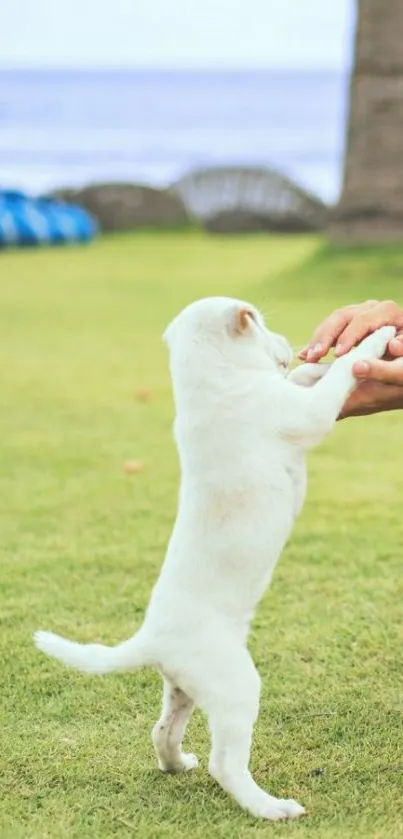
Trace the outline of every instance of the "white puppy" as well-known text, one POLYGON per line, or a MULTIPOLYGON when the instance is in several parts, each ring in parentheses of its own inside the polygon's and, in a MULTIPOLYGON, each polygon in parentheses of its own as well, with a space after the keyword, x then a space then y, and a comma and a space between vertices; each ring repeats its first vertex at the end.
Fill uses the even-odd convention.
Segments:
POLYGON ((305 453, 331 430, 345 400, 355 385, 351 367, 356 360, 380 358, 395 330, 389 326, 379 330, 331 366, 303 365, 287 376, 293 354, 285 338, 268 330, 254 305, 227 298, 209 298, 191 304, 175 318, 166 331, 176 409, 175 433, 181 465, 181 483, 177 518, 158 582, 154 588, 142 628, 131 638, 115 647, 71 642, 48 632, 37 632, 35 640, 41 650, 67 664, 89 673, 100 674, 147 665, 160 671, 164 681, 162 714, 152 733, 160 770, 172 772, 191 769, 198 764, 195 755, 182 753, 182 741, 192 709, 197 705, 207 714, 212 738, 209 771, 219 784, 253 815, 274 820, 299 817, 305 810, 294 800, 276 799, 255 784, 248 767, 254 725, 258 715, 260 679, 247 648, 248 631, 254 610, 270 581, 273 570, 303 504, 306 488, 305 453))

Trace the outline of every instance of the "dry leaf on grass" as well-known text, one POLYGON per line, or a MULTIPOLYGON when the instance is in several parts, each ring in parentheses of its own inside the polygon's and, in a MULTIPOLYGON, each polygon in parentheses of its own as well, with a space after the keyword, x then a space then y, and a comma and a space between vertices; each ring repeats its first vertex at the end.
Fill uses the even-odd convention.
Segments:
POLYGON ((152 396, 151 390, 147 389, 138 389, 140 390, 136 391, 135 396, 136 400, 140 402, 148 402, 151 400, 152 396))
POLYGON ((130 461, 126 461, 123 468, 124 468, 125 473, 130 474, 134 474, 138 473, 143 470, 143 465, 142 461, 136 460, 128 460, 130 461))

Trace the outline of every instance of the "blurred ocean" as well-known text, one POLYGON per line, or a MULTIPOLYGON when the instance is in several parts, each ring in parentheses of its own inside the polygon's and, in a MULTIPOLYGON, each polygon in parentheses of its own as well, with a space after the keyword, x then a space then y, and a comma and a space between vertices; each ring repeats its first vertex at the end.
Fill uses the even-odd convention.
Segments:
POLYGON ((34 193, 58 186, 80 185, 95 180, 134 180, 163 186, 195 166, 235 163, 275 166, 328 201, 336 199, 340 187, 347 81, 344 75, 331 72, 259 71, 242 72, 178 71, 0 71, 0 188, 22 188, 34 193))

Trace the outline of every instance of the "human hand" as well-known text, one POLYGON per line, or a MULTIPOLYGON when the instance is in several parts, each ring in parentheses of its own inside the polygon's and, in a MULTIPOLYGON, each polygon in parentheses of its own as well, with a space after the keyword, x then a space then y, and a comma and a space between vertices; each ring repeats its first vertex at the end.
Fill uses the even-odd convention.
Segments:
POLYGON ((359 384, 350 396, 343 408, 339 419, 355 416, 365 415, 403 408, 403 357, 399 357, 392 360, 357 361, 354 365, 353 372, 359 384))
MULTIPOLYGON (((344 419, 350 417, 367 415, 399 409, 403 409, 403 383, 394 385, 378 381, 362 380, 358 385, 346 402, 338 419, 344 419)), ((394 362, 380 362, 389 366, 394 364, 394 362)), ((362 364, 361 361, 356 364, 362 364)))
POLYGON ((374 300, 369 300, 362 304, 349 306, 335 311, 323 321, 315 331, 311 340, 299 354, 300 359, 314 362, 318 361, 326 355, 331 347, 335 346, 335 356, 342 356, 369 334, 382 326, 389 325, 396 326, 397 334, 390 342, 388 348, 389 355, 394 358, 403 357, 403 309, 394 302, 389 300, 381 302, 374 300))

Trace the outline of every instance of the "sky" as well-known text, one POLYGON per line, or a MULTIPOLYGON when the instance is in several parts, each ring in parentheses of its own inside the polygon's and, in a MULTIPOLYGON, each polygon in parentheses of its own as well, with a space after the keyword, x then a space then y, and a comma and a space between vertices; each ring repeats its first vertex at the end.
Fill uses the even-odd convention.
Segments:
POLYGON ((248 68, 259 67, 341 69, 349 67, 351 48, 355 0, 0 0, 0 65, 11 67, 157 67, 248 68))

